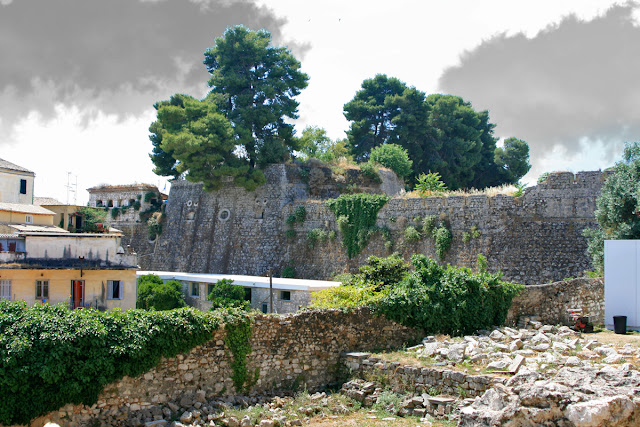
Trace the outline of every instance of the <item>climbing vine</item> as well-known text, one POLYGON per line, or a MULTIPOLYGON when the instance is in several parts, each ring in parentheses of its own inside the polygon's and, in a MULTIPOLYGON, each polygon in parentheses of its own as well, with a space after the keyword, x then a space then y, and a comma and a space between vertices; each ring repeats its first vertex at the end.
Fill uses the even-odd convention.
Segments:
POLYGON ((389 199, 386 195, 382 195, 359 193, 361 194, 344 194, 337 198, 325 202, 335 215, 337 219, 339 229, 343 237, 343 244, 346 249, 348 258, 352 258, 361 252, 367 244, 370 235, 375 226, 379 210, 384 206, 389 199))
POLYGON ((223 321, 225 324, 226 335, 224 341, 227 348, 231 354, 231 358, 230 365, 232 369, 232 378, 236 391, 243 391, 250 387, 250 379, 247 370, 247 365, 246 358, 251 352, 251 347, 249 341, 252 331, 252 316, 245 311, 233 309, 229 309, 223 316, 223 321))

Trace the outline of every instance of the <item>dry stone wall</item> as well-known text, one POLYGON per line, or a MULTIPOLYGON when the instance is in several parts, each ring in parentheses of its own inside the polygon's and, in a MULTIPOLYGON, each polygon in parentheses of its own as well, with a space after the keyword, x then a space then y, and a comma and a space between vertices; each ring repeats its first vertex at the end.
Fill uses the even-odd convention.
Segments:
MULTIPOLYGON (((401 326, 382 317, 373 316, 368 309, 364 308, 347 313, 336 310, 310 310, 287 316, 257 315, 253 325, 250 343, 252 351, 247 358, 247 370, 251 385, 248 392, 269 394, 305 388, 311 391, 323 388, 342 379, 341 354, 348 351, 397 348, 405 344, 416 344, 423 336, 422 331, 401 326)), ((188 407, 197 402, 205 402, 221 395, 233 396, 242 392, 234 389, 229 359, 230 354, 224 343, 224 327, 215 332, 209 342, 175 358, 164 359, 153 369, 135 378, 127 377, 105 388, 94 405, 90 407, 70 404, 42 418, 57 421, 86 423, 95 418, 110 425, 136 417, 137 412, 157 413, 160 417, 165 416, 167 408, 176 413, 178 405, 188 407)))
POLYGON ((514 298, 511 308, 508 313, 506 324, 525 324, 529 320, 535 320, 547 324, 554 324, 567 325, 571 324, 567 309, 581 309, 584 316, 589 316, 590 321, 597 325, 604 324, 604 278, 579 278, 546 284, 527 286, 521 294, 514 298))
MULTIPOLYGON (((198 184, 181 181, 173 183, 166 211, 166 223, 155 249, 154 255, 140 260, 141 268, 171 271, 264 275, 270 268, 278 273, 287 266, 294 266, 298 278, 324 279, 343 272, 354 272, 371 255, 386 256, 397 250, 407 258, 415 252, 436 257, 434 241, 429 236, 413 242, 405 242, 404 231, 408 225, 420 226, 414 219, 432 215, 447 224, 453 235, 452 245, 442 262, 474 268, 479 252, 488 257, 490 271, 501 270, 507 279, 526 284, 542 283, 579 275, 592 267, 586 252, 587 241, 582 235, 583 228, 597 225, 593 214, 604 176, 601 172, 555 173, 550 175, 546 182, 526 190, 522 197, 480 195, 420 198, 394 197, 379 211, 377 226, 389 228, 393 245, 390 249, 379 234, 373 236, 364 251, 353 259, 348 259, 341 243, 335 216, 325 205, 325 197, 337 196, 338 180, 329 180, 330 170, 323 171, 323 185, 307 183, 299 167, 294 165, 272 165, 266 170, 267 184, 250 193, 230 184, 216 192, 206 194, 198 184), (316 228, 336 232, 338 237, 320 242, 311 247, 307 236, 309 231, 316 228), (306 221, 289 226, 285 220, 300 206, 304 206, 307 212, 306 221), (475 229, 477 236, 465 242, 464 235, 475 229), (286 236, 289 229, 295 230, 295 237, 286 236)), ((389 194, 402 190, 390 173, 386 172, 377 191, 389 194)))

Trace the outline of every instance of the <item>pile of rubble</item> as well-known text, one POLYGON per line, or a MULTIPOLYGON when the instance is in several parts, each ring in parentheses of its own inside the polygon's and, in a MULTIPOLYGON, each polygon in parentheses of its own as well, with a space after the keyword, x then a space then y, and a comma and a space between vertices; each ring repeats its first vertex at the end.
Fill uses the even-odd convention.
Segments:
POLYGON ((619 346, 602 344, 586 335, 580 336, 566 326, 557 327, 531 322, 527 329, 499 328, 492 331, 482 331, 476 336, 467 336, 462 339, 439 341, 434 337, 426 337, 419 346, 410 348, 418 358, 427 358, 430 367, 412 367, 393 362, 381 362, 378 358, 362 355, 356 363, 359 373, 366 373, 365 378, 378 378, 382 382, 350 381, 343 386, 343 393, 367 406, 379 403, 385 385, 399 393, 398 384, 411 383, 396 413, 401 416, 411 415, 423 417, 428 415, 458 420, 461 426, 497 425, 635 426, 640 424, 640 374, 632 364, 637 362, 640 350, 631 344, 619 346), (465 382, 458 382, 459 395, 435 395, 425 392, 434 367, 451 377, 452 368, 461 370, 494 373, 494 380, 481 395, 473 399, 465 398, 465 385, 478 376, 467 373, 459 372, 465 382), (391 372, 395 372, 396 378, 388 378, 391 372))
POLYGON ((428 337, 423 340, 423 344, 412 348, 418 357, 431 358, 442 365, 462 363, 466 361, 483 366, 488 370, 516 373, 522 365, 533 371, 544 370, 551 374, 557 372, 557 368, 563 366, 602 366, 624 362, 626 359, 635 360, 640 354, 638 349, 629 344, 621 348, 603 345, 595 340, 580 337, 567 326, 557 326, 543 325, 538 322, 531 322, 528 329, 516 329, 505 327, 490 331, 480 331, 478 336, 465 336, 462 342, 448 341, 439 342, 433 337, 428 337), (521 360, 520 366, 512 366, 517 360, 521 360))

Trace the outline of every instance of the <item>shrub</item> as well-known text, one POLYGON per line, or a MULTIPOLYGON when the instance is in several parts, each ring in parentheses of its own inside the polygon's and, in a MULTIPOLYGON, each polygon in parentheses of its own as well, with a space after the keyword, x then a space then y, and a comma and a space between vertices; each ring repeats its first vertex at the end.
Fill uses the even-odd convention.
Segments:
POLYGON ((404 231, 404 236, 406 241, 409 242, 413 242, 418 240, 422 237, 421 236, 417 229, 413 226, 407 226, 404 231))
POLYGON ((211 310, 215 310, 221 308, 227 309, 228 308, 233 308, 246 309, 250 305, 248 301, 245 300, 245 291, 242 286, 233 284, 233 280, 229 279, 221 279, 214 284, 211 291, 207 297, 207 298, 212 304, 211 310))
POLYGON ((450 231, 444 223, 441 226, 434 230, 433 234, 436 248, 436 253, 440 259, 444 258, 451 245, 452 235, 450 231))
POLYGON ((294 214, 296 222, 301 223, 305 222, 306 216, 306 210, 305 206, 299 206, 295 209, 294 214))
POLYGON ((384 293, 375 291, 375 286, 356 286, 344 285, 325 289, 321 291, 313 293, 313 300, 310 306, 314 308, 320 308, 327 309, 331 308, 348 309, 364 306, 372 305, 382 297, 384 293))
POLYGON ((286 230, 285 235, 288 238, 292 239, 296 237, 297 235, 296 231, 292 229, 288 229, 290 230, 286 230))
POLYGON ((147 222, 147 230, 148 236, 150 240, 154 240, 156 237, 162 233, 162 223, 161 225, 162 218, 162 214, 159 212, 154 212, 151 216, 147 222))
POLYGON ((314 298, 311 306, 317 308, 339 308, 348 309, 366 305, 373 305, 383 297, 387 291, 401 281, 408 274, 409 266, 397 253, 385 258, 373 256, 368 258, 367 263, 359 268, 360 273, 352 276, 348 274, 336 276, 335 280, 342 281, 342 286, 329 288, 313 294, 314 298))
POLYGON ((86 232, 93 233, 102 232, 99 230, 105 230, 104 224, 105 220, 104 211, 100 209, 91 208, 87 207, 83 207, 78 209, 77 213, 82 214, 82 230, 76 230, 86 232))
POLYGON ((368 285, 375 285, 376 289, 380 289, 395 285, 401 281, 408 273, 410 267, 398 253, 395 253, 390 256, 383 258, 375 256, 370 256, 367 260, 367 264, 359 267, 360 274, 356 275, 361 277, 362 282, 368 285))
POLYGON ((281 273, 281 277, 284 278, 295 278, 296 276, 296 272, 294 267, 292 266, 288 266, 284 267, 281 273))
POLYGON ((359 165, 361 171, 363 175, 364 176, 369 179, 375 182, 380 183, 381 179, 376 167, 373 163, 369 162, 365 163, 363 163, 359 165))
POLYGON ((432 194, 433 193, 441 193, 447 191, 447 188, 445 183, 441 181, 441 177, 439 173, 435 172, 430 172, 426 174, 423 173, 419 175, 417 179, 417 183, 415 187, 419 194, 424 197, 432 194))
POLYGON ((161 357, 173 357, 211 339, 211 334, 220 324, 219 316, 189 308, 170 311, 152 312, 141 310, 99 312, 93 309, 71 310, 63 305, 42 304, 29 307, 24 301, 11 302, 0 299, 0 392, 0 423, 5 425, 26 424, 32 419, 70 403, 92 406, 105 385, 116 381, 125 376, 135 377, 157 365, 161 357))
POLYGON ((404 178, 408 176, 412 173, 412 169, 413 161, 409 159, 407 150, 396 144, 389 144, 385 143, 372 149, 370 153, 370 161, 377 163, 394 171, 400 178, 404 178))
POLYGON ((502 324, 513 299, 525 286, 500 280, 500 275, 483 272, 476 274, 469 269, 450 266, 442 267, 434 260, 421 255, 413 255, 412 261, 415 271, 408 274, 403 281, 389 290, 376 304, 376 311, 390 319, 410 327, 419 327, 431 334, 440 333, 454 335, 470 334, 480 329, 502 324))
POLYGON ((475 239, 480 237, 481 236, 481 232, 476 225, 474 225, 470 227, 471 233, 471 237, 475 239))
POLYGON ((343 236, 343 244, 346 249, 348 258, 352 258, 362 251, 367 244, 370 230, 375 227, 378 212, 389 199, 386 195, 368 194, 361 193, 359 194, 344 194, 337 198, 326 202, 327 206, 332 210, 336 217, 339 229, 343 236))
POLYGON ((136 302, 136 307, 141 309, 162 311, 163 310, 169 310, 186 306, 182 292, 182 284, 175 280, 170 280, 166 282, 156 275, 150 274, 141 276, 138 280, 138 296, 136 302))
POLYGON ((426 235, 432 235, 433 230, 435 229, 436 223, 436 216, 434 215, 428 215, 423 218, 422 224, 423 224, 422 228, 422 232, 426 235))
POLYGON ((315 228, 313 229, 308 231, 307 236, 308 245, 313 248, 318 241, 322 242, 328 238, 328 233, 324 230, 319 228, 315 228))
POLYGON ((120 209, 116 207, 115 207, 111 209, 111 215, 113 219, 117 218, 120 212, 120 209))

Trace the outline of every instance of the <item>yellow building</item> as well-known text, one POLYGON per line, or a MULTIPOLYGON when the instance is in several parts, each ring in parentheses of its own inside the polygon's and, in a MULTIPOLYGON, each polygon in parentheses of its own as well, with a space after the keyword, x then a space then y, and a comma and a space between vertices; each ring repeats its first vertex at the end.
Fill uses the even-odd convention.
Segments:
POLYGON ((0 265, 0 298, 8 299, 13 301, 24 300, 30 305, 47 302, 51 304, 64 303, 74 308, 91 307, 102 310, 115 308, 128 309, 135 308, 137 288, 136 283, 136 268, 122 269, 111 269, 90 266, 86 268, 75 263, 73 267, 48 267, 26 264, 19 266, 6 267, 0 265))
POLYGON ((34 180, 35 176, 34 172, 0 158, 0 202, 24 204, 32 204, 34 195, 34 180))
POLYGON ((24 204, 0 202, 0 232, 6 233, 18 231, 13 225, 25 225, 29 228, 39 228, 52 230, 56 229, 62 232, 65 231, 53 226, 54 212, 39 206, 24 204))

